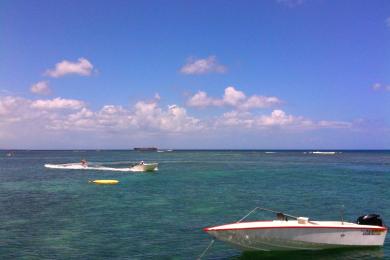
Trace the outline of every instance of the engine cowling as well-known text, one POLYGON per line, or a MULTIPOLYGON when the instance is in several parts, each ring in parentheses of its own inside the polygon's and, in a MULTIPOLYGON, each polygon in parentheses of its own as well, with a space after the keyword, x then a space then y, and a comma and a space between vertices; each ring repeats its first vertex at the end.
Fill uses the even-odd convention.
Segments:
POLYGON ((367 214, 369 215, 365 215, 358 217, 357 222, 357 224, 362 225, 368 225, 379 226, 383 226, 383 222, 381 218, 380 219, 380 215, 376 214, 367 214))

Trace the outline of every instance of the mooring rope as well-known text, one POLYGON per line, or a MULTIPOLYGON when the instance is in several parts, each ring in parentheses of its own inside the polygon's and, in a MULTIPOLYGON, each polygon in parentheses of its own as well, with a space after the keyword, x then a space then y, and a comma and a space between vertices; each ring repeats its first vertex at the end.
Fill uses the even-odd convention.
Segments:
POLYGON ((215 241, 215 239, 212 239, 208 246, 207 247, 197 259, 197 260, 201 260, 202 258, 207 252, 211 247, 215 241))
POLYGON ((246 218, 260 207, 256 207, 246 215, 236 222, 237 223, 238 223, 245 219, 246 218))

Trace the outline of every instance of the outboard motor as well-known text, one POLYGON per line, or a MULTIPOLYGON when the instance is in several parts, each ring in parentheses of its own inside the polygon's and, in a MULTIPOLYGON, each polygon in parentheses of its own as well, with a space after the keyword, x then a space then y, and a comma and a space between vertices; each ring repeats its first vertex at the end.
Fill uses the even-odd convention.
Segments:
POLYGON ((382 220, 378 214, 370 214, 366 215, 358 217, 357 222, 357 224, 362 225, 370 225, 379 226, 383 226, 383 224, 382 220))

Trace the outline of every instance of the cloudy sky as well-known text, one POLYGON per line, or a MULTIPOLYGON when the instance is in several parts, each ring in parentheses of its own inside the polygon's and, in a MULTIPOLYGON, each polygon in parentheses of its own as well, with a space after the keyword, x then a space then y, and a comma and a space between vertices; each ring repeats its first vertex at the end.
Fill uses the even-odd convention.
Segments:
POLYGON ((0 149, 77 149, 132 148, 136 146, 156 146, 161 148, 206 149, 390 149, 390 1, 267 0, 261 1, 66 1, 35 1, 1 0, 0 6, 0 149))

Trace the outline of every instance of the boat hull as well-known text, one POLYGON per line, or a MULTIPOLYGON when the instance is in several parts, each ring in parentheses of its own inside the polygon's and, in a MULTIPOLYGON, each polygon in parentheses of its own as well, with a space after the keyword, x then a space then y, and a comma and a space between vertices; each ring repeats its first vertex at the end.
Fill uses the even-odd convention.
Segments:
POLYGON ((325 228, 327 227, 315 228, 285 227, 283 228, 267 228, 220 230, 204 230, 208 233, 218 239, 231 244, 235 247, 245 251, 255 251, 259 250, 264 251, 303 250, 312 250, 351 247, 382 246, 388 229, 352 228, 325 228))
POLYGON ((158 163, 147 163, 143 164, 139 164, 132 167, 131 169, 134 171, 144 172, 149 171, 154 171, 158 170, 158 163))

